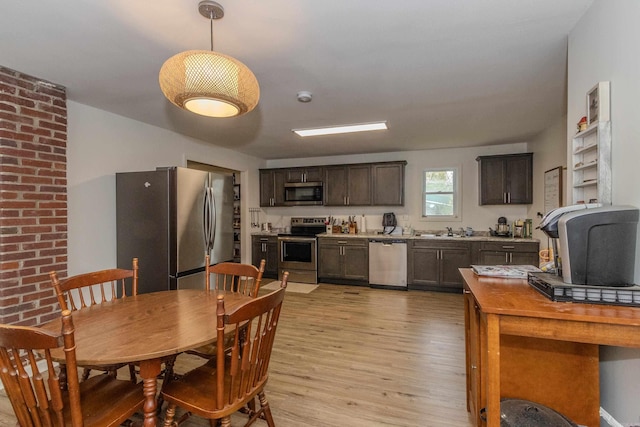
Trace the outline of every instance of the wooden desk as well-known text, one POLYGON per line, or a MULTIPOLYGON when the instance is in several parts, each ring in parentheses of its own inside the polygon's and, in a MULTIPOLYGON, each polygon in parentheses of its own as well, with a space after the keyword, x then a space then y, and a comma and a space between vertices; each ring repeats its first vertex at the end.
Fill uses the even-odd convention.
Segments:
MULTIPOLYGON (((537 384, 565 397, 552 399, 554 405, 538 401, 563 413, 578 423, 594 427, 599 426, 598 345, 605 345, 640 348, 640 309, 620 306, 553 302, 534 289, 524 279, 501 279, 476 276, 471 269, 459 269, 465 282, 465 314, 467 330, 467 388, 478 386, 479 402, 486 402, 488 427, 500 427, 500 397, 511 397, 503 390, 508 382, 507 375, 501 375, 503 368, 509 369, 509 376, 522 374, 525 383, 519 385, 520 392, 525 393, 521 398, 528 399, 526 393, 534 393, 537 384), (514 372, 515 360, 526 357, 526 353, 538 349, 541 344, 544 348, 543 356, 547 360, 537 360, 537 366, 526 365, 519 372, 514 372), (547 361, 550 372, 527 391, 528 371, 534 372, 547 361), (564 366, 571 375, 571 381, 556 381, 555 374, 551 372, 556 364, 569 360, 564 366), (474 305, 476 305, 478 339, 476 343, 468 333, 474 322, 474 305), (475 366, 470 362, 475 348, 480 357, 475 366), (474 370, 480 371, 478 384, 473 384, 474 370), (582 402, 584 395, 595 402, 582 402), (577 413, 580 404, 585 414, 577 413)), ((468 402, 469 409, 480 410, 473 407, 473 402, 468 402)))
MULTIPOLYGON (((97 365, 133 362, 140 362, 140 374, 144 383, 144 394, 146 398, 144 406, 144 426, 157 426, 156 408, 157 378, 161 371, 161 358, 172 355, 216 341, 216 299, 219 291, 186 290, 165 291, 123 298, 73 312, 73 319, 75 330, 76 353, 78 365, 97 365)), ((229 310, 251 300, 249 297, 234 293, 225 293, 225 308, 229 310)), ((42 327, 59 333, 60 321, 56 319, 42 327)), ((56 359, 64 360, 63 351, 51 353, 56 359)))

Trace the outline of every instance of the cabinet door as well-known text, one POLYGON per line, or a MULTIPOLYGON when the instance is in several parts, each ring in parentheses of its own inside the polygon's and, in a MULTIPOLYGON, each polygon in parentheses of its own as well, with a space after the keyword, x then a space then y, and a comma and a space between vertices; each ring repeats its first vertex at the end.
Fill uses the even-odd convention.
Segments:
POLYGON ((348 185, 347 204, 350 206, 362 206, 371 205, 372 200, 371 195, 371 164, 365 164, 361 165, 348 165, 348 185))
POLYGON ((305 182, 319 182, 323 181, 323 167, 305 167, 303 168, 292 168, 287 170, 286 181, 296 183, 305 182))
POLYGON ((324 192, 324 206, 341 206, 346 205, 346 200, 348 188, 348 175, 346 166, 341 166, 337 167, 325 167, 324 192))
POLYGON ((393 163, 391 164, 376 164, 372 165, 372 191, 373 197, 372 204, 378 206, 404 206, 404 163, 393 163))
POLYGON ((479 162, 479 191, 480 205, 495 204, 504 204, 506 201, 505 197, 506 190, 504 186, 505 178, 504 161, 502 157, 483 157, 479 162))
POLYGON ((509 157, 505 159, 505 168, 506 190, 508 194, 508 200, 509 204, 532 204, 532 155, 519 156, 509 157))
POLYGON ((338 278, 342 277, 342 263, 341 246, 337 244, 319 244, 319 249, 318 276, 325 278, 338 278))
POLYGON ((368 281, 368 273, 369 265, 368 250, 368 246, 355 246, 345 245, 342 250, 343 254, 343 278, 354 280, 363 280, 368 281))
POLYGON ((259 268, 259 265, 262 259, 265 259, 265 269, 263 277, 272 278, 277 278, 278 268, 278 246, 277 237, 252 236, 252 264, 259 268))
POLYGON ((438 254, 439 250, 434 248, 414 248, 408 251, 409 262, 408 269, 409 280, 408 281, 410 285, 429 285, 436 286, 439 282, 439 263, 438 254))
POLYGON ((503 265, 508 263, 508 253, 505 251, 491 251, 481 250, 478 259, 478 264, 483 265, 503 265))
POLYGON ((271 238, 267 244, 267 250, 265 258, 266 262, 264 276, 271 278, 278 278, 278 243, 277 238, 271 238))
POLYGON ((260 170, 259 181, 260 179, 260 207, 266 207, 271 206, 274 202, 274 170, 260 170))
POLYGON ((286 181, 289 182, 304 182, 304 177, 305 169, 303 168, 296 168, 292 169, 288 169, 287 172, 287 176, 286 181))
POLYGON ((259 236, 252 236, 252 256, 251 261, 254 266, 259 267, 260 262, 264 257, 264 253, 263 251, 265 242, 262 242, 259 236))
POLYGON ((305 176, 306 182, 319 182, 323 181, 323 172, 324 172, 322 167, 307 167, 305 170, 305 176))
POLYGON ((286 176, 286 170, 273 170, 273 186, 274 184, 273 195, 274 201, 273 206, 285 206, 285 191, 284 187, 286 176))
POLYGON ((536 252, 512 252, 510 260, 511 264, 518 265, 528 265, 539 266, 539 254, 536 252))
POLYGON ((532 204, 532 172, 533 168, 532 153, 518 154, 491 156, 481 156, 477 158, 479 165, 479 205, 500 204, 532 204))
POLYGON ((463 280, 458 268, 466 268, 470 266, 470 253, 468 249, 443 249, 441 253, 440 276, 440 285, 462 289, 463 280))
POLYGON ((286 176, 286 170, 275 169, 271 170, 266 169, 264 170, 260 170, 260 206, 264 207, 275 206, 284 206, 284 187, 286 176))

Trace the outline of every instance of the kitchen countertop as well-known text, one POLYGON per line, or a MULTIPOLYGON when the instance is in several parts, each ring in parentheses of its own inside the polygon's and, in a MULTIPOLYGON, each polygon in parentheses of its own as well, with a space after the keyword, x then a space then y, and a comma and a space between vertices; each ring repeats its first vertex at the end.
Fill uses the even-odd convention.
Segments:
POLYGON ((448 236, 444 235, 438 236, 428 233, 424 233, 427 235, 394 235, 371 233, 345 234, 332 233, 324 233, 316 235, 319 237, 336 238, 342 239, 347 238, 383 239, 412 240, 419 240, 456 241, 472 241, 521 242, 539 242, 539 239, 529 238, 523 238, 501 237, 487 235, 463 236, 448 236))
POLYGON ((271 231, 272 232, 263 231, 259 231, 257 232, 252 232, 251 235, 254 236, 275 237, 277 237, 279 233, 271 231))
MULTIPOLYGON (((348 239, 360 238, 365 239, 394 240, 426 240, 449 241, 456 241, 505 242, 539 242, 539 239, 531 238, 523 238, 501 237, 487 235, 461 236, 450 236, 442 235, 438 236, 430 233, 425 233, 422 235, 405 235, 397 234, 393 235, 385 234, 377 234, 377 232, 369 233, 346 234, 338 233, 322 233, 317 235, 317 237, 348 239)), ((259 231, 250 234, 253 236, 277 237, 279 233, 273 232, 268 232, 259 231)))

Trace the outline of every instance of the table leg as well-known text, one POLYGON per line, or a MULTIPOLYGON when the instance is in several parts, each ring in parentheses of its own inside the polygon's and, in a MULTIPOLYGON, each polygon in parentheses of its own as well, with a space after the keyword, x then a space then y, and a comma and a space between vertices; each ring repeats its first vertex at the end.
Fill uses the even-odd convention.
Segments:
POLYGON ((500 427, 500 324, 499 326, 500 319, 499 315, 487 314, 487 373, 487 427, 500 427))
POLYGON ((145 402, 143 406, 144 416, 143 427, 156 427, 158 422, 156 410, 157 404, 156 396, 157 394, 157 378, 161 371, 161 359, 151 359, 151 360, 140 361, 140 375, 143 381, 143 391, 145 398, 145 402))

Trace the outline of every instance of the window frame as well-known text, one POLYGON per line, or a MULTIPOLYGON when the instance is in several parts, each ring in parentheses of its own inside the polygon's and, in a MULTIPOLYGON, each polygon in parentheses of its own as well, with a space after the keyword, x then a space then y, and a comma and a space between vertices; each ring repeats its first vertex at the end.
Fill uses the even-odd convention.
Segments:
POLYGON ((460 190, 461 184, 461 168, 458 166, 451 166, 449 167, 425 168, 422 173, 422 194, 421 199, 422 203, 421 212, 421 219, 424 221, 462 221, 461 214, 461 201, 462 199, 460 190), (453 215, 426 215, 426 203, 428 194, 439 194, 437 193, 427 193, 426 189, 427 185, 427 173, 434 172, 446 172, 453 171, 453 190, 451 194, 453 194, 453 215))

